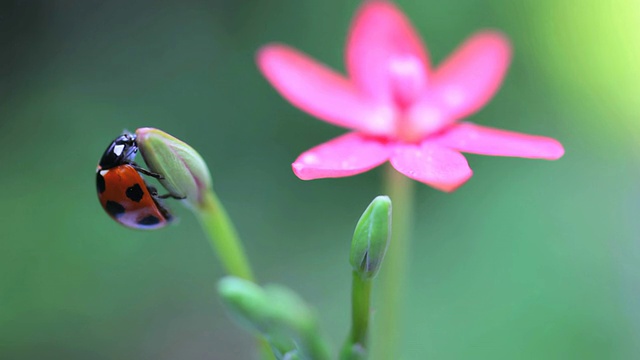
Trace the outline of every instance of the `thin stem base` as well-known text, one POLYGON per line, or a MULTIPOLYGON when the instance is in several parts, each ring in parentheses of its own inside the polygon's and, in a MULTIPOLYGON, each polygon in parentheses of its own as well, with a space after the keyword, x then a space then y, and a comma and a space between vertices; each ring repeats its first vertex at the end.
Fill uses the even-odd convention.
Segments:
POLYGON ((383 266, 380 273, 381 282, 378 301, 379 306, 378 315, 375 319, 374 335, 372 359, 379 360, 398 359, 398 345, 402 336, 402 316, 403 298, 405 287, 405 283, 408 266, 408 258, 410 247, 410 240, 413 218, 414 181, 399 173, 388 164, 385 170, 384 185, 385 193, 391 198, 393 206, 392 217, 392 236, 383 266))
MULTIPOLYGON (((249 262, 235 228, 222 204, 213 191, 208 191, 205 195, 201 206, 196 213, 207 235, 211 245, 218 256, 226 273, 247 280, 254 282, 255 280, 249 262)), ((275 359, 269 343, 265 339, 257 338, 260 356, 263 360, 273 360, 275 359)))
POLYGON ((364 359, 369 351, 368 346, 370 307, 370 298, 372 283, 371 279, 363 279, 358 273, 354 271, 352 277, 352 311, 352 321, 350 334, 345 343, 342 350, 340 360, 349 360, 364 359))
POLYGON ((226 272, 231 275, 247 280, 255 281, 247 258, 234 226, 221 203, 214 192, 211 191, 206 193, 203 204, 198 213, 202 226, 207 234, 211 244, 219 258, 226 272))

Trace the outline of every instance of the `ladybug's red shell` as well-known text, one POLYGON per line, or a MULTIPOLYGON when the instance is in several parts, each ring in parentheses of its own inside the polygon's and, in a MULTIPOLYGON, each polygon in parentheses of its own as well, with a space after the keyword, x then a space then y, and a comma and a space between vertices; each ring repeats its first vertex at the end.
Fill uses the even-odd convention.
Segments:
POLYGON ((151 192, 142 177, 134 167, 126 163, 107 169, 98 168, 96 176, 98 195, 101 204, 107 213, 115 220, 125 226, 138 229, 153 229, 160 228, 168 224, 171 219, 170 213, 157 202, 155 191, 151 192))

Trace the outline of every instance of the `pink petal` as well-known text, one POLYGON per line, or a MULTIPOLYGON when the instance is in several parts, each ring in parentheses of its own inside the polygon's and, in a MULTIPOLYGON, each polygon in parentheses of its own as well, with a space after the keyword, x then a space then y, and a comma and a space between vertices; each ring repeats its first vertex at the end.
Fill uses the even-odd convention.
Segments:
POLYGON ((435 72, 430 83, 426 101, 431 102, 435 101, 437 105, 447 116, 447 124, 473 113, 480 109, 492 98, 499 88, 509 66, 511 55, 511 47, 506 37, 500 33, 486 31, 474 35, 463 43, 435 72))
POLYGON ((352 176, 369 170, 387 161, 390 154, 390 150, 387 144, 376 139, 357 133, 348 133, 313 148, 300 155, 292 165, 294 173, 302 180, 309 180, 321 178, 331 178, 352 176))
POLYGON ((312 59, 304 54, 284 45, 274 45, 266 45, 258 52, 257 59, 258 67, 269 81, 280 93, 284 97, 297 107, 319 118, 336 125, 380 135, 387 133, 386 127, 392 126, 391 119, 376 111, 367 100, 362 97, 351 83, 344 77, 312 59))
POLYGON ((464 152, 486 155, 501 156, 507 156, 529 158, 538 158, 551 160, 555 160, 563 156, 564 152, 563 146, 555 139, 518 133, 475 125, 470 123, 464 123, 454 126, 439 136, 429 141, 464 152))
POLYGON ((426 142, 420 145, 408 144, 401 144, 396 146, 395 151, 390 160, 391 163, 396 170, 410 178, 424 183, 442 191, 451 192, 468 180, 472 175, 472 171, 463 155, 456 151, 426 142))
POLYGON ((353 21, 348 41, 346 57, 348 72, 360 88, 377 100, 389 101, 393 100, 394 94, 394 68, 401 68, 399 76, 401 83, 405 83, 408 77, 414 84, 400 84, 400 86, 414 88, 423 85, 426 81, 428 70, 428 58, 419 36, 403 13, 391 2, 381 0, 366 0, 353 21), (409 69, 410 73, 406 75, 406 70, 401 69, 409 69))

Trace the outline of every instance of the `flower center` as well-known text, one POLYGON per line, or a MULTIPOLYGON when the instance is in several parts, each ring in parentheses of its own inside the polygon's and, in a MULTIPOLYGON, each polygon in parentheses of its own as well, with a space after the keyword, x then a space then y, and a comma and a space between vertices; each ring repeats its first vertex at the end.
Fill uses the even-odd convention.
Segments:
POLYGON ((393 99, 397 107, 401 109, 405 109, 411 105, 422 91, 426 85, 427 79, 426 73, 422 63, 414 55, 403 55, 396 56, 390 60, 389 66, 390 80, 390 85, 393 99))
POLYGON ((402 55, 393 57, 389 62, 390 85, 395 111, 395 132, 394 137, 399 140, 406 142, 419 142, 425 135, 425 129, 422 128, 434 117, 438 116, 431 111, 420 111, 421 114, 416 113, 416 104, 423 93, 427 84, 427 74, 421 61, 416 57, 412 55, 402 55))

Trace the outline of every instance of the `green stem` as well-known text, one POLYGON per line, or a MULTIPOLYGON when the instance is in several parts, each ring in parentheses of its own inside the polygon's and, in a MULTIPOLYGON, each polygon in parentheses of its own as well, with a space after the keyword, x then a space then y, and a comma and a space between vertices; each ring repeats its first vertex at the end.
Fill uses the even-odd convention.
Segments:
POLYGON ((352 278, 352 327, 348 338, 342 350, 341 356, 341 360, 350 360, 363 359, 366 355, 368 344, 368 339, 370 311, 370 299, 372 280, 364 279, 354 270, 352 278))
MULTIPOLYGON (((208 190, 205 195, 201 205, 196 212, 213 248, 227 273, 236 277, 255 282, 253 274, 243 247, 236 230, 221 202, 212 190, 208 190)), ((274 356, 271 348, 268 342, 262 338, 258 338, 258 342, 260 357, 265 360, 273 360, 274 356)))
POLYGON ((392 236, 386 256, 385 263, 380 272, 381 282, 380 304, 374 332, 374 349, 371 353, 374 359, 379 360, 395 359, 399 357, 398 344, 402 336, 401 328, 402 308, 402 303, 405 287, 405 280, 408 267, 408 259, 410 243, 410 236, 413 218, 414 181, 399 173, 388 164, 385 170, 384 186, 385 192, 391 199, 393 204, 392 221, 392 236))
POLYGON ((217 254, 221 262, 223 267, 228 274, 250 281, 254 281, 254 277, 236 230, 220 201, 213 191, 206 191, 204 198, 198 213, 202 225, 209 238, 211 244, 217 254))
POLYGON ((311 360, 329 360, 331 357, 329 353, 328 348, 324 341, 317 331, 316 327, 311 333, 305 334, 305 338, 301 340, 305 343, 298 346, 305 348, 301 353, 301 358, 311 360))

